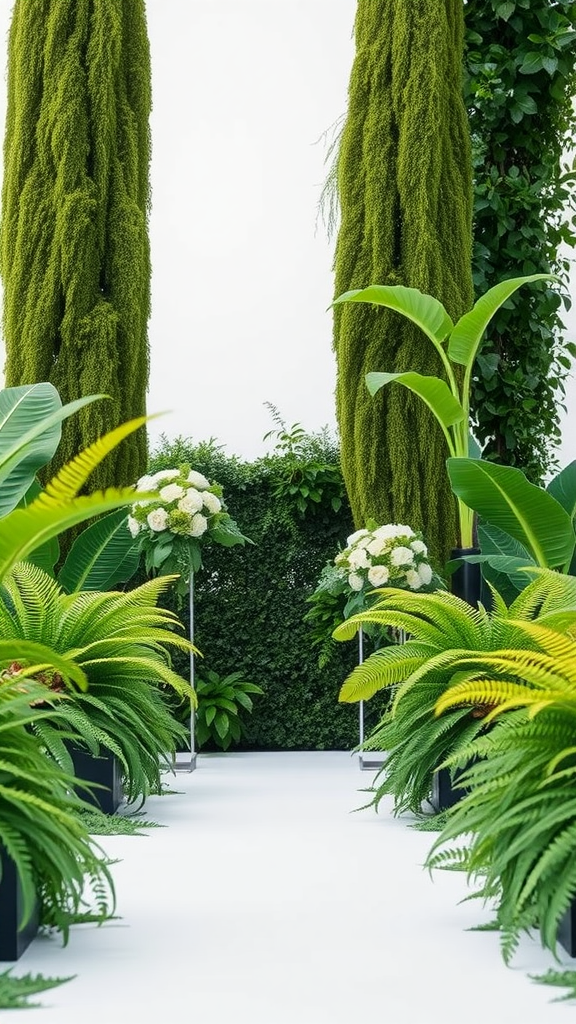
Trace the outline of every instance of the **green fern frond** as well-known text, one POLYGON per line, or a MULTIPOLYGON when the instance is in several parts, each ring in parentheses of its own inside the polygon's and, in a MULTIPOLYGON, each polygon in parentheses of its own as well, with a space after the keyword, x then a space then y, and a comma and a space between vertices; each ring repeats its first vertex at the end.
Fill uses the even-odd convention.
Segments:
POLYGON ((576 970, 571 970, 559 971, 554 969, 550 969, 544 974, 539 975, 529 974, 530 979, 538 983, 560 988, 567 988, 569 991, 563 995, 551 1001, 556 1002, 567 1001, 571 999, 576 999, 576 970))
POLYGON ((12 974, 13 967, 0 974, 0 1009, 18 1009, 40 1007, 40 1003, 29 1001, 31 996, 58 986, 74 979, 75 976, 58 978, 54 977, 46 977, 40 974, 34 975, 30 973, 18 976, 12 974))
POLYGON ((338 698, 340 702, 354 702, 368 699, 381 689, 401 681, 434 652, 430 645, 409 641, 405 644, 389 646, 376 651, 353 670, 342 687, 338 698))
POLYGON ((72 459, 47 485, 44 492, 35 500, 45 505, 60 504, 65 503, 76 497, 93 471, 108 454, 123 440, 136 430, 144 426, 149 417, 141 416, 122 424, 98 439, 72 459))

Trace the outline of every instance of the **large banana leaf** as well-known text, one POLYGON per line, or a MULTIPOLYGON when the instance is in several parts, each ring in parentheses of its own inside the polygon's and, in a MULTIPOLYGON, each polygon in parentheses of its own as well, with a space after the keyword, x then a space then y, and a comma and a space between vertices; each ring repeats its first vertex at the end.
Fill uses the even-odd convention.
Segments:
POLYGON ((99 398, 106 397, 102 395, 88 396, 62 406, 57 390, 48 381, 36 384, 0 390, 0 518, 13 510, 27 491, 38 470, 51 460, 59 444, 61 433, 61 422, 76 411, 99 398))
MULTIPOLYGON (((385 385, 392 382, 400 383, 421 398, 432 412, 442 427, 446 436, 448 428, 463 421, 465 414, 463 408, 444 381, 439 378, 410 371, 398 373, 371 372, 366 375, 366 383, 369 391, 372 396, 385 385)), ((453 442, 447 438, 451 450, 453 442)))
POLYGON ((558 280, 554 275, 546 274, 536 274, 528 276, 510 279, 499 283, 490 289, 476 301, 472 309, 461 317, 454 327, 450 335, 448 346, 448 354, 451 361, 465 366, 470 367, 474 360, 483 335, 491 319, 504 303, 524 284, 542 280, 558 280))
POLYGON ((443 351, 442 346, 453 327, 453 323, 445 308, 439 300, 414 288, 398 286, 371 285, 362 289, 355 289, 342 294, 334 301, 333 305, 351 302, 365 302, 391 309, 407 317, 421 329, 438 349, 443 351))
POLYGON ((67 529, 91 517, 132 503, 134 496, 134 488, 112 489, 85 496, 78 496, 78 492, 99 462, 129 434, 144 425, 148 417, 139 417, 120 426, 95 442, 67 464, 33 503, 26 508, 16 509, 0 521, 0 582, 17 561, 24 560, 33 551, 67 529))
POLYGON ((446 461, 452 488, 457 497, 491 524, 519 541, 528 551, 539 566, 567 570, 574 552, 575 537, 571 518, 551 494, 529 482, 520 470, 483 461, 461 458, 451 458, 446 461))
POLYGON ((59 584, 69 593, 81 590, 91 590, 104 591, 112 589, 119 583, 124 583, 135 574, 140 558, 139 544, 130 534, 127 524, 127 513, 123 507, 100 519, 81 533, 72 546, 58 577, 59 584))
POLYGON ((576 515, 576 460, 570 463, 551 480, 546 489, 554 497, 570 516, 573 521, 576 515))

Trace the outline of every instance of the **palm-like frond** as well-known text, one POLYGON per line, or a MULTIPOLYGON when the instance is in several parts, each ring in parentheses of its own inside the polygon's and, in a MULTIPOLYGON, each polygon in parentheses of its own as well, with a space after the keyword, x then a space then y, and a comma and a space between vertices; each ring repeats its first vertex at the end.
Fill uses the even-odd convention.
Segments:
MULTIPOLYGON (((385 685, 393 689, 393 701, 378 726, 362 747, 386 751, 386 764, 375 783, 373 803, 377 806, 385 793, 393 796, 396 812, 408 808, 417 814, 431 789, 434 772, 447 761, 453 773, 467 763, 463 755, 458 762, 453 755, 469 752, 498 711, 491 706, 498 703, 495 679, 507 690, 507 710, 531 703, 537 711, 548 700, 558 700, 560 689, 568 688, 570 665, 575 664, 576 642, 555 628, 560 623, 563 629, 576 620, 576 588, 573 581, 544 569, 532 581, 509 611, 497 598, 493 613, 474 609, 453 595, 442 591, 423 595, 401 590, 383 590, 381 600, 370 610, 371 621, 403 628, 410 636, 405 656, 395 647, 382 648, 355 669, 342 686, 340 700, 366 699, 385 685), (529 621, 530 616, 542 613, 545 624, 529 621), (533 689, 521 682, 532 679, 533 689), (439 713, 442 725, 434 723, 439 713)), ((363 622, 366 612, 353 617, 357 626, 363 622)))
MULTIPOLYGON (((55 907, 66 911, 77 909, 82 905, 86 876, 98 878, 107 894, 107 911, 114 905, 112 881, 101 852, 82 824, 77 810, 83 805, 72 791, 73 779, 48 758, 27 726, 47 713, 38 707, 31 707, 30 702, 42 699, 46 689, 38 683, 23 693, 18 682, 5 682, 0 687, 0 843, 14 862, 22 884, 24 904, 21 925, 25 924, 32 911, 36 895, 41 894, 43 914, 49 914, 55 907)), ((52 695, 53 703, 62 705, 54 714, 65 720, 67 703, 52 695)))
POLYGON ((498 919, 503 931, 502 951, 507 960, 512 955, 522 929, 538 926, 543 945, 554 950, 560 920, 576 894, 576 864, 573 853, 576 836, 576 748, 574 742, 576 719, 576 690, 562 694, 561 701, 549 700, 533 718, 524 709, 509 712, 491 732, 470 747, 483 756, 470 767, 465 777, 469 794, 448 813, 444 828, 432 848, 427 861, 429 868, 441 867, 454 842, 459 850, 462 837, 469 839, 464 866, 470 877, 483 877, 483 893, 496 894, 499 900, 498 919))
MULTIPOLYGON (((73 668, 90 685, 87 694, 69 694, 77 709, 68 717, 65 728, 76 730, 77 738, 95 754, 102 748, 118 756, 123 770, 127 798, 131 801, 160 790, 160 767, 167 767, 177 746, 183 747, 187 740, 185 729, 171 715, 165 694, 166 688, 195 703, 195 694, 189 683, 171 669, 169 650, 174 647, 188 652, 195 649, 179 632, 183 628, 174 614, 156 606, 156 601, 171 583, 173 578, 154 579, 127 593, 77 593, 68 595, 39 569, 20 564, 16 566, 5 586, 10 615, 0 618, 0 638, 5 628, 11 638, 1 642, 23 644, 29 632, 44 639, 54 651, 49 661, 50 649, 46 649, 46 662, 73 668), (41 594, 44 609, 38 613, 37 592, 41 594)), ((54 720, 51 737, 49 718, 44 717, 37 730, 47 748, 63 766, 70 764, 63 749, 62 723, 54 720)))

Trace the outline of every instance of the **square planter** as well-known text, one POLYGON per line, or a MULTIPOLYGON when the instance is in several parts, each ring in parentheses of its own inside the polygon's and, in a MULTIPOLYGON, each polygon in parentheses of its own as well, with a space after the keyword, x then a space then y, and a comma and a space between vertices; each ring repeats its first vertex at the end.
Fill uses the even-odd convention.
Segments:
POLYGON ((571 957, 576 957, 576 900, 573 900, 570 906, 560 921, 559 925, 557 938, 559 943, 569 955, 571 957))
POLYGON ((434 773, 432 784, 432 790, 429 801, 436 812, 446 810, 460 801, 466 793, 465 789, 453 786, 448 768, 442 768, 434 773))
POLYGON ((19 876, 14 862, 4 849, 0 848, 0 858, 2 869, 2 876, 0 882, 0 961, 14 961, 18 960, 37 933, 39 925, 39 907, 37 903, 31 918, 22 930, 19 927, 22 915, 23 901, 22 890, 19 876))
POLYGON ((124 797, 122 782, 121 768, 117 758, 111 753, 96 757, 88 751, 82 749, 71 744, 68 748, 73 761, 75 775, 79 779, 89 782, 97 783, 106 788, 90 791, 80 786, 76 787, 79 796, 87 802, 100 809, 103 813, 112 815, 116 812, 124 797))

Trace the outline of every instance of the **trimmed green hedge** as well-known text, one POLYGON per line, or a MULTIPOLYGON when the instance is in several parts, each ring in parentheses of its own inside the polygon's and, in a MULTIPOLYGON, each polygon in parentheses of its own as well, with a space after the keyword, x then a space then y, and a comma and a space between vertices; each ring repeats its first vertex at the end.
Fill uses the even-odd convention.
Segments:
MULTIPOLYGON (((314 590, 321 570, 354 528, 338 464, 338 454, 333 442, 323 435, 309 437, 300 431, 284 435, 274 454, 250 464, 225 454, 213 441, 197 445, 189 439, 163 440, 151 458, 150 472, 187 462, 223 487, 227 509, 254 545, 230 548, 211 546, 203 548, 204 567, 195 576, 194 639, 204 657, 195 662, 200 675, 203 665, 223 676, 237 670, 264 689, 264 695, 255 697, 253 714, 243 716, 247 734, 237 750, 278 750, 352 749, 358 741, 358 707, 337 704, 340 685, 357 660, 356 644, 334 644, 325 667, 318 667, 318 647, 312 647, 312 628, 303 618, 309 607, 306 600, 314 590)), ((188 609, 186 604, 177 612, 188 629, 188 609)), ((377 709, 370 701, 369 716, 377 721, 377 709)), ((178 669, 187 674, 185 660, 178 669)))

